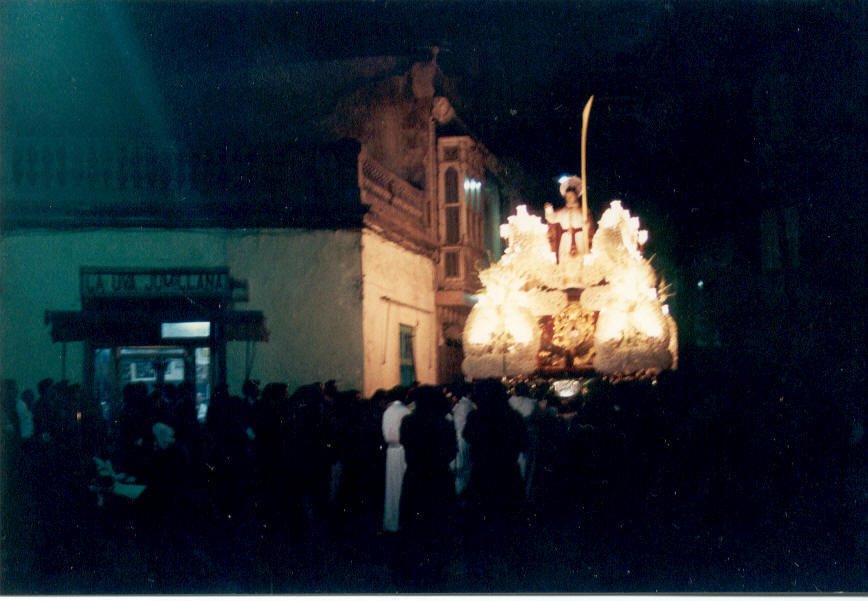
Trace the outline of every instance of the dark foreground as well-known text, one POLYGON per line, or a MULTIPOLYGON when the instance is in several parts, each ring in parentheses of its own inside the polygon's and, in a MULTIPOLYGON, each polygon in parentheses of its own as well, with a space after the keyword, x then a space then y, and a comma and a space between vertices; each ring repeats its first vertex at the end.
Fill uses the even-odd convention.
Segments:
POLYGON ((744 382, 706 380, 701 385, 684 374, 655 386, 630 384, 614 386, 580 417, 590 435, 560 439, 547 470, 541 470, 535 500, 484 538, 469 540, 465 513, 458 509, 430 565, 443 565, 440 572, 407 567, 403 550, 414 542, 381 532, 382 507, 377 496, 300 505, 264 520, 254 509, 232 514, 215 510, 206 487, 194 509, 178 520, 143 514, 134 503, 110 496, 100 508, 86 480, 57 468, 35 481, 26 473, 3 474, 2 594, 305 593, 470 592, 865 592, 868 588, 866 525, 868 515, 865 443, 849 417, 854 405, 819 396, 817 385, 796 391, 754 378, 744 382))

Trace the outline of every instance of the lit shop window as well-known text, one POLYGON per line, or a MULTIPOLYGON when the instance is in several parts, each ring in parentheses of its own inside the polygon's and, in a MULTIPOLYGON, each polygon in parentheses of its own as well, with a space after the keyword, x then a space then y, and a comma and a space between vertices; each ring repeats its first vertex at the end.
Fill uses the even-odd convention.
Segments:
POLYGON ((207 338, 210 334, 210 322, 205 321, 203 322, 165 322, 161 324, 161 338, 207 338))

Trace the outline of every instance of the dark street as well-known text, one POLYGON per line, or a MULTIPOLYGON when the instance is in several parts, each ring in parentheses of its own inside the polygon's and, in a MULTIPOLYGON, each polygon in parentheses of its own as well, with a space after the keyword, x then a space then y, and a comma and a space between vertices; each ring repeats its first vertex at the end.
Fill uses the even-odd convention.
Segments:
MULTIPOLYGON (((715 381, 707 369, 701 377, 687 369, 650 382, 598 383, 581 402, 568 429, 556 420, 546 434, 537 458, 536 493, 505 523, 508 529, 474 542, 467 537, 466 505, 459 504, 443 537, 444 568, 434 583, 401 562, 403 535, 382 532, 382 449, 376 453, 370 480, 340 486, 333 503, 306 505, 289 482, 281 494, 288 504, 271 514, 258 494, 271 488, 250 482, 250 474, 235 481, 253 491, 237 503, 237 513, 221 512, 207 463, 195 467, 196 478, 171 493, 175 510, 182 496, 195 501, 185 512, 148 513, 126 498, 108 494, 101 508, 88 486, 96 472, 74 453, 53 454, 49 464, 21 452, 15 477, 4 479, 3 588, 4 594, 512 592, 832 592, 865 590, 866 500, 865 442, 852 431, 845 414, 832 412, 812 382, 794 390, 746 373, 738 382, 715 381), (749 399, 749 412, 737 409, 736 399, 749 399)), ((66 444, 76 444, 74 430, 66 444)))

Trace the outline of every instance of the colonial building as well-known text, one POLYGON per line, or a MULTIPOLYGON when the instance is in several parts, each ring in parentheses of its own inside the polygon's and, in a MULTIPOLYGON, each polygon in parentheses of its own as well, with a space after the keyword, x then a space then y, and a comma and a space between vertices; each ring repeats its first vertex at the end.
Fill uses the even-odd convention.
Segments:
POLYGON ((109 409, 124 383, 165 381, 194 383, 204 402, 215 384, 226 383, 237 393, 244 378, 300 384, 335 379, 341 388, 356 388, 366 394, 404 382, 445 382, 460 375, 462 329, 478 286, 477 269, 502 251, 497 231, 501 214, 514 204, 494 156, 470 133, 437 87, 441 74, 434 55, 430 61, 410 63, 364 81, 334 104, 314 135, 302 140, 241 145, 175 142, 170 139, 44 135, 36 124, 4 131, 2 173, 0 368, 3 376, 31 388, 43 377, 84 382, 109 409))

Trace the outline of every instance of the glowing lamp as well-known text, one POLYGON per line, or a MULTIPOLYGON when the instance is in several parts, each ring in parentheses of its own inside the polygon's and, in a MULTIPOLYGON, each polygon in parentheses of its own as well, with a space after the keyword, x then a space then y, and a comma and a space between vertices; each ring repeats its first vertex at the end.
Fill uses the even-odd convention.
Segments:
POLYGON ((481 181, 470 178, 466 178, 463 185, 465 191, 480 190, 482 185, 481 181))
POLYGON ((552 387, 556 395, 562 398, 567 398, 572 397, 579 393, 582 389, 580 380, 557 380, 552 383, 552 387))
POLYGON ((210 334, 210 322, 165 322, 161 324, 161 338, 207 338, 210 334))

